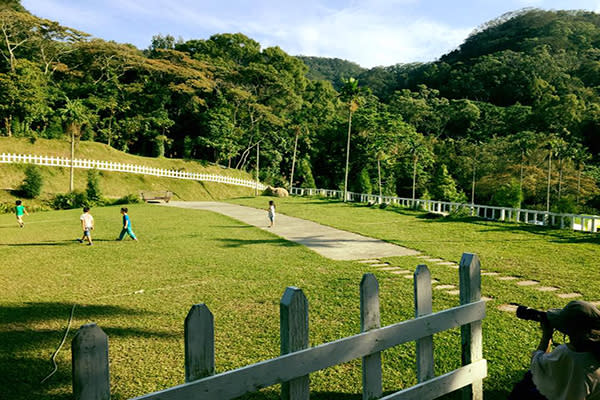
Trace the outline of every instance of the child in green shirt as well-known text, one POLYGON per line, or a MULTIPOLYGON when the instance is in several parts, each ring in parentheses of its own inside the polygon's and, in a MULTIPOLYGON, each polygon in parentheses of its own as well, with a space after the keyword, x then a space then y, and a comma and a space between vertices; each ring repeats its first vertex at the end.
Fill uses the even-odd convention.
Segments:
POLYGON ((24 206, 22 205, 22 201, 17 199, 16 204, 16 215, 17 221, 20 227, 22 228, 24 227, 23 216, 24 215, 28 215, 28 213, 24 206))

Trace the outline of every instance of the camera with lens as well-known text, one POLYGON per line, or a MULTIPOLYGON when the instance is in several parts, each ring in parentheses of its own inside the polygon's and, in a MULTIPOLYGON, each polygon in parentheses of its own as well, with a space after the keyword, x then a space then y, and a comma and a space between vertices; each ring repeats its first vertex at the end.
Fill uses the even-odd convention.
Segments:
POLYGON ((516 312, 516 316, 521 319, 535 321, 540 322, 548 322, 548 318, 546 312, 531 308, 527 307, 528 306, 518 305, 516 312))

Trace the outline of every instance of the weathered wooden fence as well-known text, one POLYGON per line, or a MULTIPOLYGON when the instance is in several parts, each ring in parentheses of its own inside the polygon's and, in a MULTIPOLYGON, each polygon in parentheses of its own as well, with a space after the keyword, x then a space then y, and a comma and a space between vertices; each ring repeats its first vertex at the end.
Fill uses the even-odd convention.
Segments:
MULTIPOLYGON (((222 183, 253 188, 260 190, 264 190, 266 186, 259 182, 227 176, 189 172, 171 169, 166 169, 150 167, 140 165, 126 164, 115 162, 95 160, 77 159, 73 159, 73 167, 81 169, 93 169, 116 172, 122 172, 180 179, 214 182, 222 183)), ((52 167, 71 167, 71 162, 70 158, 55 157, 51 156, 27 155, 0 153, 0 163, 20 163, 33 164, 52 167)))
MULTIPOLYGON (((519 222, 528 224, 552 226, 587 232, 597 232, 600 228, 600 216, 558 213, 535 210, 521 209, 463 203, 457 203, 433 200, 403 198, 392 196, 384 196, 347 192, 347 201, 385 203, 414 208, 420 208, 430 212, 444 214, 466 209, 470 215, 485 219, 519 222)), ((290 194, 301 196, 317 196, 343 198, 343 191, 326 189, 292 188, 290 194)))
MULTIPOLYGON (((432 313, 432 292, 430 272, 425 265, 419 265, 414 274, 415 318, 380 328, 379 293, 378 282, 373 274, 365 274, 360 284, 360 305, 361 333, 309 348, 308 301, 300 288, 290 287, 286 288, 280 303, 281 356, 234 370, 215 375, 213 315, 205 304, 199 304, 192 307, 185 321, 185 383, 160 391, 140 396, 136 400, 231 399, 282 382, 282 399, 287 400, 305 400, 309 398, 309 373, 362 357, 363 399, 432 399, 462 388, 466 398, 483 399, 482 380, 487 374, 487 363, 482 357, 482 320, 485 315, 485 304, 480 297, 480 264, 477 255, 464 253, 459 269, 460 293, 460 306, 432 313), (381 351, 404 343, 416 341, 416 363, 417 385, 383 396, 381 351), (440 376, 435 376, 433 334, 460 326, 462 341, 462 367, 440 376)), ((82 325, 72 341, 73 390, 76 400, 104 400, 110 398, 108 338, 96 324, 82 325)))

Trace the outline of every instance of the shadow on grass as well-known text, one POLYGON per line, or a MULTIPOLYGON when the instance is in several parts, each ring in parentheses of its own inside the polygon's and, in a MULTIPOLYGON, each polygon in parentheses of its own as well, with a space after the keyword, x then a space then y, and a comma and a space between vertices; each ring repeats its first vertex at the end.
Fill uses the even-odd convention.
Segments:
POLYGON ((212 225, 209 227, 214 228, 226 228, 230 229, 235 228, 235 229, 246 228, 254 228, 254 226, 248 225, 243 225, 239 224, 241 225, 226 225, 228 226, 220 225, 212 225))
MULTIPOLYGON (((26 247, 49 246, 64 246, 79 245, 83 244, 77 240, 79 239, 75 239, 71 240, 59 240, 53 241, 51 240, 38 242, 18 243, 0 243, 0 246, 15 247, 26 247)), ((114 242, 117 240, 107 239, 96 239, 92 237, 94 243, 99 242, 114 242)))
POLYGON ((62 246, 79 245, 80 243, 76 240, 61 240, 59 241, 43 241, 39 242, 17 243, 0 243, 1 246, 16 247, 26 247, 33 246, 31 247, 40 246, 62 246))
POLYGON ((224 238, 220 239, 215 239, 221 241, 225 245, 222 247, 232 248, 236 248, 260 244, 267 244, 281 246, 286 247, 290 247, 299 246, 299 244, 282 239, 257 239, 259 240, 243 239, 224 238))
MULTIPOLYGON (((491 220, 468 216, 446 216, 420 211, 398 208, 388 208, 387 211, 391 211, 403 215, 411 216, 430 224, 443 224, 452 223, 476 225, 483 228, 479 232, 520 233, 525 233, 538 236, 542 236, 546 239, 550 238, 550 242, 559 243, 584 244, 586 243, 600 244, 600 235, 588 232, 571 231, 570 229, 560 229, 555 226, 548 226, 491 220)), ((517 241, 527 241, 527 239, 522 238, 518 238, 517 241)), ((510 241, 510 239, 503 238, 502 241, 510 241)))
POLYGON ((539 235, 551 238, 551 242, 557 243, 586 244, 584 243, 600 244, 600 235, 597 233, 582 232, 566 230, 560 230, 550 227, 524 225, 520 224, 508 223, 506 225, 502 224, 495 224, 484 231, 487 232, 493 232, 512 233, 519 232, 529 233, 535 235, 539 235))
MULTIPOLYGON (((0 399, 44 399, 59 400, 71 398, 71 377, 70 360, 67 365, 64 358, 70 359, 69 345, 79 326, 72 325, 69 335, 58 359, 59 367, 57 372, 43 384, 39 382, 53 370, 51 357, 63 338, 73 304, 54 302, 36 302, 19 305, 0 306, 0 385, 2 389, 0 399), (48 324, 56 325, 58 319, 60 328, 49 328, 48 324)), ((108 317, 136 317, 142 314, 152 314, 133 309, 109 305, 84 305, 75 307, 75 317, 77 321, 93 321, 108 317)), ((119 337, 158 338, 176 336, 169 332, 144 329, 101 326, 110 338, 119 337)))
POLYGON ((481 232, 519 233, 525 233, 550 238, 553 243, 567 243, 580 244, 585 243, 600 244, 600 236, 596 233, 573 231, 569 229, 560 229, 557 227, 508 222, 504 222, 480 219, 473 217, 462 217, 460 218, 447 217, 431 221, 432 222, 439 222, 443 223, 448 222, 466 223, 486 227, 481 232))

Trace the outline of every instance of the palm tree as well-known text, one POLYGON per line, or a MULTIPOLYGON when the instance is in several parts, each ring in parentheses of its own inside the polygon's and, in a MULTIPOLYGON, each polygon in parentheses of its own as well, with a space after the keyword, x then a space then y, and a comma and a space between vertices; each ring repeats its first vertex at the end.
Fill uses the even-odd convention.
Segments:
POLYGON ((360 93, 360 89, 358 85, 358 80, 352 77, 342 81, 343 85, 340 91, 340 96, 346 104, 348 108, 348 132, 347 139, 346 160, 344 186, 344 202, 347 202, 348 171, 349 165, 350 143, 350 139, 352 119, 352 114, 357 110, 359 106, 358 102, 360 93))
POLYGON ((65 132, 70 136, 71 146, 70 180, 69 191, 74 191, 74 166, 73 166, 75 146, 75 139, 80 137, 82 127, 89 119, 89 111, 80 99, 72 100, 67 98, 65 105, 59 112, 64 123, 65 127, 65 132))

